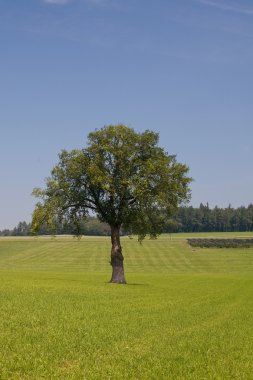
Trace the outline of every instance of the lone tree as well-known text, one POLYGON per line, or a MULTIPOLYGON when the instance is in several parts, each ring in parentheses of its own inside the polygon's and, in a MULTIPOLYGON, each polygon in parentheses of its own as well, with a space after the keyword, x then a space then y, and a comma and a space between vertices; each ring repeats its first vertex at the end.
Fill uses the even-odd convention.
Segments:
POLYGON ((110 226, 112 247, 111 249, 112 283, 126 283, 124 273, 123 258, 120 240, 120 230, 122 226, 133 234, 137 234, 140 241, 147 235, 154 237, 161 233, 166 222, 179 205, 189 199, 189 184, 191 180, 187 175, 189 169, 186 165, 178 163, 174 155, 168 155, 158 144, 159 137, 157 133, 148 130, 142 133, 136 133, 133 129, 123 125, 110 125, 89 134, 87 147, 81 150, 63 151, 59 154, 59 163, 52 170, 51 177, 47 179, 46 189, 34 189, 33 195, 42 199, 37 204, 33 214, 32 227, 34 232, 38 232, 43 225, 53 225, 55 221, 63 220, 75 223, 78 233, 78 223, 88 215, 90 210, 97 215, 100 221, 105 222, 110 226))

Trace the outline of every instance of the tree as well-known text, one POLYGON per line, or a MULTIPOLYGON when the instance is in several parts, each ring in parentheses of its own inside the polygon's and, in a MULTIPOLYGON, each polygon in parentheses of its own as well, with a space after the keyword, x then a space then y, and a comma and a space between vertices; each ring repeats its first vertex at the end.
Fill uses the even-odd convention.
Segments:
POLYGON ((158 144, 159 137, 157 133, 148 130, 142 133, 136 133, 133 129, 123 125, 110 125, 89 134, 87 147, 81 150, 63 151, 59 154, 59 163, 52 170, 51 177, 47 179, 46 189, 34 189, 33 193, 36 197, 40 197, 42 201, 37 204, 33 214, 32 228, 35 232, 45 224, 53 226, 55 221, 63 219, 75 223, 78 234, 79 221, 88 216, 90 210, 95 213, 101 222, 105 222, 110 226, 112 247, 111 249, 112 283, 126 283, 124 272, 122 249, 120 239, 120 228, 124 228, 139 236, 140 241, 147 235, 154 237, 161 233, 166 221, 183 201, 189 200, 189 189, 188 185, 191 180, 187 175, 188 169, 186 165, 178 163, 174 155, 168 155, 158 144))
POLYGON ((12 230, 11 234, 14 236, 27 236, 29 234, 30 230, 30 225, 23 221, 24 222, 19 222, 17 226, 12 230))

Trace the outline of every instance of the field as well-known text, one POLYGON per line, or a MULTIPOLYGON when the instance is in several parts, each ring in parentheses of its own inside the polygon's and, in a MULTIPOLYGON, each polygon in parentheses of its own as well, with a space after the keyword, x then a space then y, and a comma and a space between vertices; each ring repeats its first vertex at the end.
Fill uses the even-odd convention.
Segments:
POLYGON ((157 240, 147 240, 141 245, 134 239, 122 238, 127 285, 108 284, 111 270, 109 264, 110 238, 86 237, 78 241, 71 237, 41 238, 0 238, 0 268, 1 273, 0 290, 0 379, 27 379, 31 380, 50 379, 110 380, 125 379, 143 380, 147 379, 246 380, 253 379, 253 328, 253 248, 243 249, 210 249, 192 248, 186 242, 187 237, 229 237, 253 235, 240 233, 236 234, 201 234, 162 236, 157 240))

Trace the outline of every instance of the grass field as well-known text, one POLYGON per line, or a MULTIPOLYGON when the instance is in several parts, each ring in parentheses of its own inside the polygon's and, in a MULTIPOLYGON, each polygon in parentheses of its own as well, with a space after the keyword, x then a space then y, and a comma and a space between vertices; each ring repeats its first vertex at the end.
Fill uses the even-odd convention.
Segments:
MULTIPOLYGON (((141 245, 134 239, 123 238, 122 242, 128 286, 107 284, 110 277, 109 255, 110 247, 110 238, 84 238, 79 241, 69 237, 58 238, 0 238, 0 269, 1 273, 0 292, 0 379, 87 379, 116 379, 194 379, 198 380, 211 379, 243 380, 253 379, 253 331, 252 327, 253 313, 253 249, 202 249, 189 247, 186 242, 188 235, 178 234, 171 237, 162 236, 157 240, 147 240, 141 245)), ((253 234, 191 234, 192 237, 207 236, 233 237, 253 234)))

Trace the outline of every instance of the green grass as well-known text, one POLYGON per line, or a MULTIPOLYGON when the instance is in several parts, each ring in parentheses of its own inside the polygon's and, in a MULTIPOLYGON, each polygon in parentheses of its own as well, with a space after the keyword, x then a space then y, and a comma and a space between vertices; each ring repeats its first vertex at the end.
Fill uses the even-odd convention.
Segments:
POLYGON ((194 249, 188 246, 184 235, 173 235, 171 240, 166 235, 155 241, 147 240, 140 246, 135 239, 124 238, 122 242, 125 258, 126 276, 129 286, 107 284, 110 274, 109 258, 110 244, 109 238, 83 238, 80 242, 70 238, 30 238, 0 239, 0 379, 87 379, 116 379, 197 379, 245 380, 253 379, 252 345, 253 337, 252 321, 253 317, 253 249, 194 249))

